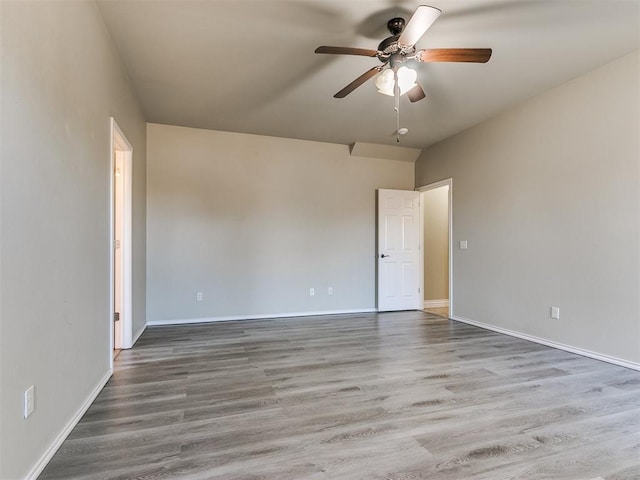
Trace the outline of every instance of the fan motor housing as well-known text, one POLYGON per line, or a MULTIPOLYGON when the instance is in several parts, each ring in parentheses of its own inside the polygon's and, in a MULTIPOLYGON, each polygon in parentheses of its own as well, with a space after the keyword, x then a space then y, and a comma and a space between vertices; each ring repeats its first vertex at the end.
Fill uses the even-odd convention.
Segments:
MULTIPOLYGON (((386 56, 391 55, 397 52, 398 50, 397 42, 399 37, 397 36, 390 36, 382 41, 378 46, 378 51, 382 52, 386 56)), ((379 59, 384 62, 385 61, 384 57, 379 59)))
POLYGON ((383 53, 377 57, 383 63, 387 63, 389 59, 399 53, 405 54, 411 52, 401 49, 398 45, 398 40, 406 25, 405 19, 400 17, 395 17, 388 21, 387 26, 388 29, 392 35, 381 42, 378 46, 378 51, 383 53))

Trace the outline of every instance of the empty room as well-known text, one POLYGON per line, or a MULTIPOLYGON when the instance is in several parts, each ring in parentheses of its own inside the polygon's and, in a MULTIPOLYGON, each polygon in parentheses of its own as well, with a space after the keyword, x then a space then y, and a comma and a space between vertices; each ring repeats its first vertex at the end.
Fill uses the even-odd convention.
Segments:
POLYGON ((371 0, 0 0, 0 480, 379 480, 640 480, 640 0, 371 0))

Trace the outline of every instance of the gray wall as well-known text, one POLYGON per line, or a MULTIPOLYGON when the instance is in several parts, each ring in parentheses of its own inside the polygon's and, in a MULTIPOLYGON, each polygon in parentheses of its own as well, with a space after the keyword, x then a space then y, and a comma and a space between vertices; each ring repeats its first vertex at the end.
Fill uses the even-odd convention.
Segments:
POLYGON ((371 309, 375 308, 375 201, 377 188, 412 189, 414 184, 414 163, 349 156, 348 146, 270 137, 149 124, 148 131, 148 244, 147 249, 148 321, 155 321, 371 309), (197 291, 203 291, 203 301, 196 302, 197 291), (316 289, 315 297, 308 296, 310 286, 316 289), (335 291, 331 297, 326 289, 331 286, 335 291))
POLYGON ((416 164, 416 186, 421 186, 449 177, 453 177, 453 224, 454 248, 460 240, 468 240, 468 250, 454 249, 454 315, 634 362, 640 362, 640 176, 639 172, 640 156, 640 54, 636 52, 535 98, 480 125, 425 150, 416 164), (561 307, 561 320, 550 319, 551 305, 561 307))
POLYGON ((143 118, 95 4, 86 1, 62 2, 1 2, 2 67, 0 77, 1 190, 0 279, 0 334, 1 394, 0 479, 17 479, 25 477, 108 372, 110 353, 110 157, 110 115, 115 117, 134 147, 134 305, 136 330, 143 326, 145 318, 145 168, 146 130, 143 118), (36 406, 33 416, 22 419, 22 391, 35 384, 36 406))
POLYGON ((448 205, 449 187, 446 186, 423 192, 422 196, 424 215, 424 300, 447 300, 449 295, 449 210, 448 205))

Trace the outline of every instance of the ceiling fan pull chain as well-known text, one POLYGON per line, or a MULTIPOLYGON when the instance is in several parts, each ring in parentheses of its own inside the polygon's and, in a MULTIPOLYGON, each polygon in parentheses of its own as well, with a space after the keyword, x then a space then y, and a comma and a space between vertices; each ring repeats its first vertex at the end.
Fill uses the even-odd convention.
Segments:
POLYGON ((400 105, 399 101, 400 97, 400 90, 398 82, 398 73, 396 69, 394 69, 394 109, 396 113, 396 142, 400 144, 400 133, 399 135, 400 124, 399 113, 400 105))

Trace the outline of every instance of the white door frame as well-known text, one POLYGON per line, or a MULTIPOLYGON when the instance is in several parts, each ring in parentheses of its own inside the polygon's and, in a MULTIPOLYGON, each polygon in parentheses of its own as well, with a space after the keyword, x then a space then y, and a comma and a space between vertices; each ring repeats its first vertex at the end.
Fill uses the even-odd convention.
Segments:
MULTIPOLYGON (((448 287, 449 293, 449 317, 452 318, 454 316, 453 309, 454 304, 453 299, 454 294, 453 287, 453 204, 452 202, 453 196, 452 192, 453 188, 453 181, 451 177, 440 181, 414 189, 420 193, 446 186, 449 186, 448 197, 448 241, 449 259, 448 263, 449 275, 449 283, 448 287)), ((424 208, 424 202, 421 195, 420 207, 421 211, 420 215, 421 229, 420 244, 421 260, 421 271, 422 271, 420 288, 424 299, 424 208)))
POLYGON ((126 349, 132 346, 133 329, 132 320, 132 170, 133 148, 114 118, 111 116, 110 175, 110 234, 109 238, 110 258, 110 312, 109 319, 110 341, 110 357, 111 367, 113 367, 114 333, 114 280, 115 276, 114 267, 114 245, 115 235, 114 224, 115 214, 114 210, 115 200, 115 155, 122 155, 122 167, 120 173, 123 183, 122 214, 122 237, 120 241, 122 264, 122 284, 121 296, 122 302, 121 323, 121 331, 122 345, 117 347, 126 349))

